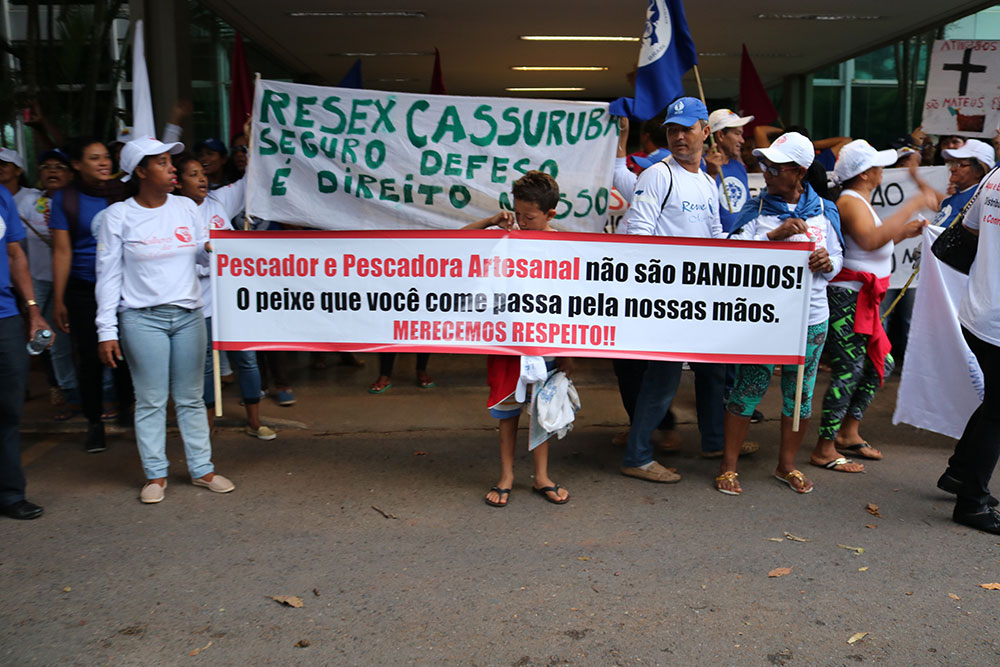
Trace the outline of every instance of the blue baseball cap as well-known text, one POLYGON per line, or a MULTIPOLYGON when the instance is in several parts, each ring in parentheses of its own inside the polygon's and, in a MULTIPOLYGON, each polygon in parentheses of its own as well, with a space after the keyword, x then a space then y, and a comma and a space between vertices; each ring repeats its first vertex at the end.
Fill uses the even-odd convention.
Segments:
POLYGON ((661 147, 656 150, 645 157, 634 156, 633 161, 645 170, 654 164, 661 161, 670 155, 670 151, 666 148, 661 147))
POLYGON ((217 138, 210 137, 196 143, 194 147, 194 151, 196 155, 204 149, 207 149, 218 153, 223 156, 227 156, 228 152, 225 144, 217 138))
POLYGON ((709 115, 706 106, 700 99, 692 97, 683 97, 678 99, 669 105, 666 117, 663 124, 678 124, 687 127, 693 126, 700 120, 708 121, 709 115))

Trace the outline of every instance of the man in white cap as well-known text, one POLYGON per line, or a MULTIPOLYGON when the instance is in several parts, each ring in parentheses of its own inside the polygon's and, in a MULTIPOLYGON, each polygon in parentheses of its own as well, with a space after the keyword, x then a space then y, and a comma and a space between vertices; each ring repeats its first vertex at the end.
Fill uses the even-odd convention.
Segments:
MULTIPOLYGON (((633 235, 720 238, 725 236, 719 218, 719 191, 711 179, 701 168, 704 142, 709 138, 708 111, 698 98, 682 97, 668 107, 665 121, 670 157, 645 169, 637 180, 631 205, 626 215, 627 233, 633 235)), ((652 361, 647 365, 636 401, 634 417, 620 471, 625 475, 660 483, 678 482, 681 477, 655 461, 650 437, 670 407, 680 382, 682 362, 652 361)), ((703 453, 721 451, 723 447, 723 396, 725 373, 723 364, 690 364, 696 375, 696 401, 703 453)))
POLYGON ((729 109, 718 109, 709 115, 709 130, 715 141, 715 146, 705 154, 706 172, 714 178, 719 187, 720 220, 724 231, 728 234, 736 223, 743 205, 749 198, 749 189, 747 171, 741 159, 741 149, 744 142, 743 127, 754 119, 754 115, 742 117, 729 109))

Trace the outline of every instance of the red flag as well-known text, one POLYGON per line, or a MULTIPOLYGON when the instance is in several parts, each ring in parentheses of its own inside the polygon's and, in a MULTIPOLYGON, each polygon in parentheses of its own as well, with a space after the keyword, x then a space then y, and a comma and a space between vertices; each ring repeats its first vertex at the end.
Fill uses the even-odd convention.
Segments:
POLYGON ((252 112, 252 84, 246 61, 242 37, 239 32, 235 32, 234 43, 231 67, 230 106, 229 111, 230 141, 238 135, 242 134, 243 126, 247 116, 252 112))
POLYGON ((430 89, 430 93, 443 95, 447 94, 444 84, 443 79, 439 49, 435 48, 435 58, 430 89))
POLYGON ((742 48, 742 56, 740 72, 739 103, 740 115, 754 115, 754 120, 744 126, 744 135, 752 135, 754 126, 771 124, 778 119, 778 113, 771 101, 744 44, 742 48))

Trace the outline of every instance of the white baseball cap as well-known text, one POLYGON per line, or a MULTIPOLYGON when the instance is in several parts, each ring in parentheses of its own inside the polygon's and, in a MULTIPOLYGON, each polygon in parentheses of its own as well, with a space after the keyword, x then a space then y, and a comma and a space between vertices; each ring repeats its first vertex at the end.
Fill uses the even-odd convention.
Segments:
MULTIPOLYGON (((994 148, 981 140, 970 139, 962 146, 955 149, 948 149, 942 150, 942 156, 946 159, 952 159, 973 158, 985 165, 987 170, 991 169, 996 165, 994 148)), ((0 160, 4 160, 3 151, 0 151, 0 160)))
POLYGON ((898 159, 895 149, 889 149, 878 151, 863 139, 857 139, 843 146, 840 151, 833 172, 833 180, 837 183, 842 183, 864 172, 873 167, 885 167, 894 165, 898 159))
POLYGON ((714 134, 716 132, 727 128, 738 127, 742 127, 755 119, 753 115, 742 117, 729 109, 719 109, 712 112, 709 117, 709 122, 710 132, 714 134))
POLYGON ((780 136, 767 148, 753 150, 753 156, 763 157, 773 163, 785 163, 792 162, 808 169, 815 159, 815 150, 811 141, 803 135, 797 132, 787 132, 780 136))
POLYGON ((120 180, 129 181, 135 169, 144 157, 152 155, 158 155, 164 153, 177 154, 184 149, 183 143, 177 142, 165 144, 152 137, 137 137, 126 143, 122 148, 120 160, 120 166, 127 174, 120 180))
POLYGON ((21 155, 16 151, 6 148, 2 148, 0 151, 0 161, 11 163, 24 170, 24 161, 21 155))

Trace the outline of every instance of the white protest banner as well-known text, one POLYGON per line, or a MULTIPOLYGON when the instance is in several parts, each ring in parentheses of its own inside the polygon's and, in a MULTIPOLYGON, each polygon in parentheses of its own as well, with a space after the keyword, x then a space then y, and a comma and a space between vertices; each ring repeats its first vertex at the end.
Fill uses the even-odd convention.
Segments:
POLYGON ((978 361, 964 340, 957 314, 959 305, 968 288, 968 277, 940 262, 929 249, 942 230, 932 226, 924 229, 921 269, 922 283, 916 297, 893 419, 894 425, 903 422, 954 438, 960 437, 969 418, 982 401, 985 385, 978 361))
POLYGON ((925 97, 922 124, 923 131, 932 134, 992 137, 1000 124, 1000 41, 972 40, 935 40, 933 47, 925 97))
POLYGON ((803 363, 811 276, 807 266, 813 244, 540 232, 400 231, 213 233, 213 338, 216 350, 268 349, 478 353, 618 357, 742 363, 803 363))
POLYGON ((512 207, 511 184, 528 170, 543 170, 557 179, 561 193, 554 227, 575 231, 601 232, 607 217, 618 130, 604 103, 422 95, 370 90, 323 87, 259 80, 254 95, 252 156, 248 170, 249 214, 260 218, 325 229, 454 229, 512 207))
MULTIPOLYGON (((917 194, 919 189, 905 168, 884 169, 882 183, 872 192, 870 203, 883 221, 895 212, 904 201, 917 194)), ((920 255, 921 239, 919 237, 905 240, 895 245, 889 289, 898 289, 903 287, 912 274, 920 255)), ((919 177, 941 193, 947 190, 950 173, 946 166, 918 167, 919 177)), ((757 196, 765 186, 762 173, 748 174, 751 196, 757 196)), ((910 289, 916 288, 919 278, 914 278, 910 285, 910 289)), ((933 222, 934 215, 926 211, 924 216, 933 222)))

